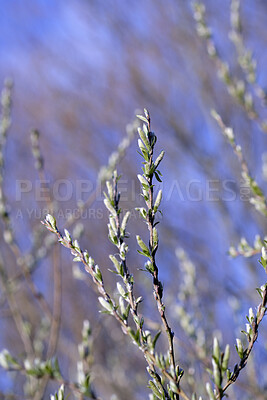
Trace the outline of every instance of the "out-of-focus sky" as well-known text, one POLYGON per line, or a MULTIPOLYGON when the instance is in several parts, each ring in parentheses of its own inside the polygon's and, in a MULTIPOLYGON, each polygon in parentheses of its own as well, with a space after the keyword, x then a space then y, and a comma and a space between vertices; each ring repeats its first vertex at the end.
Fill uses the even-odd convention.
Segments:
MULTIPOLYGON (((37 199, 38 182, 31 154, 29 132, 32 127, 41 131, 40 141, 48 178, 52 186, 60 179, 69 180, 73 188, 71 200, 60 202, 59 210, 71 209, 78 199, 75 189, 79 180, 87 180, 95 187, 98 170, 103 165, 125 135, 125 127, 133 118, 136 110, 145 107, 150 111, 153 127, 158 137, 158 151, 164 148, 167 154, 162 165, 164 197, 163 202, 163 218, 160 225, 161 245, 158 262, 164 266, 162 274, 166 286, 175 287, 173 275, 177 269, 174 251, 177 246, 184 248, 196 263, 199 273, 199 284, 205 298, 219 296, 212 290, 219 285, 223 294, 227 288, 233 296, 240 297, 240 288, 245 291, 262 283, 263 276, 255 256, 252 260, 230 260, 226 252, 231 244, 237 244, 241 235, 253 242, 256 233, 265 235, 266 223, 252 208, 247 201, 240 201, 241 172, 235 156, 210 116, 210 108, 216 108, 228 124, 235 128, 237 139, 243 147, 250 168, 262 187, 267 187, 262 175, 262 156, 266 147, 266 136, 229 95, 225 86, 217 77, 215 64, 208 58, 203 41, 196 36, 190 1, 130 0, 78 0, 74 1, 30 0, 0 0, 0 82, 9 76, 14 82, 12 124, 6 150, 6 179, 5 186, 19 242, 24 251, 29 251, 33 238, 27 233, 32 225, 38 225, 42 213, 38 212, 29 217, 29 209, 42 210, 44 204, 37 199), (16 201, 18 179, 33 180, 33 189, 20 201, 16 201), (18 209, 24 210, 22 218, 16 219, 18 209)), ((267 3, 259 0, 243 0, 241 6, 244 39, 257 60, 257 83, 266 87, 266 29, 267 3)), ((230 23, 230 1, 215 1, 206 0, 207 17, 221 56, 230 64, 234 75, 243 80, 242 72, 238 66, 234 46, 229 39, 230 23)), ((121 206, 134 209, 133 197, 139 205, 137 173, 141 167, 135 138, 118 168, 125 180, 127 199, 121 206)), ((110 249, 108 245, 102 246, 98 236, 105 235, 105 220, 92 217, 82 221, 95 253, 102 261, 110 249)), ((133 219, 132 243, 140 225, 133 219)), ((97 201, 93 207, 101 209, 101 202, 97 201)), ((134 265, 135 253, 134 249, 130 256, 134 265)), ((230 307, 226 306, 226 313, 231 313, 230 307)), ((260 110, 263 119, 267 112, 260 110)))

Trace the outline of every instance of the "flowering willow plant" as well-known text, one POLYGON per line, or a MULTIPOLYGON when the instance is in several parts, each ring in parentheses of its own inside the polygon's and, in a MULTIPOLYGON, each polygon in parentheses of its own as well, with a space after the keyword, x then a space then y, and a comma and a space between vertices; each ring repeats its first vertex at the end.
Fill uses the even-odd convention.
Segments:
POLYGON ((47 215, 43 224, 52 232, 56 234, 60 243, 70 249, 75 261, 83 262, 86 271, 90 274, 100 294, 99 301, 105 312, 113 316, 121 326, 123 331, 142 350, 148 366, 147 370, 152 379, 149 381, 149 385, 156 398, 164 398, 178 399, 179 395, 185 399, 189 399, 180 386, 180 381, 184 371, 176 364, 173 343, 174 334, 171 329, 168 322, 163 301, 163 286, 159 278, 159 273, 156 261, 156 254, 158 247, 158 232, 156 227, 158 223, 156 219, 163 193, 160 189, 155 199, 154 192, 154 178, 161 182, 161 173, 158 168, 164 156, 163 150, 154 161, 154 148, 157 138, 151 130, 151 123, 149 114, 146 109, 143 115, 137 117, 143 121, 143 129, 138 128, 139 138, 138 143, 141 155, 144 160, 143 174, 137 175, 142 187, 142 194, 146 207, 137 208, 141 216, 145 220, 149 233, 148 245, 138 234, 136 238, 140 248, 138 252, 146 258, 145 269, 152 275, 154 296, 157 306, 168 341, 168 349, 163 358, 154 350, 161 331, 153 336, 151 332, 144 329, 145 320, 139 315, 138 307, 143 298, 134 296, 134 279, 128 268, 127 261, 128 246, 125 241, 126 235, 126 226, 130 216, 128 211, 121 220, 121 211, 119 207, 120 195, 118 191, 118 182, 120 178, 114 170, 112 182, 106 181, 107 191, 105 195, 104 203, 110 214, 108 227, 110 240, 118 250, 118 256, 113 255, 109 256, 114 266, 114 271, 118 278, 117 285, 119 296, 118 302, 109 294, 105 288, 100 267, 95 262, 88 252, 81 249, 77 240, 73 241, 69 232, 65 228, 64 235, 58 230, 55 218, 51 215, 47 215), (130 317, 133 321, 134 327, 130 324, 130 317))
MULTIPOLYGON (((107 290, 104 284, 101 269, 91 256, 87 250, 82 250, 77 240, 73 240, 68 230, 64 229, 64 234, 58 229, 56 220, 52 215, 48 214, 43 222, 46 228, 57 236, 59 242, 70 250, 75 262, 81 262, 84 266, 85 270, 90 276, 99 293, 99 301, 103 311, 116 319, 122 330, 139 349, 143 354, 147 364, 147 371, 150 377, 148 385, 151 390, 151 399, 169 399, 173 400, 184 399, 201 400, 195 392, 188 395, 182 386, 182 378, 185 372, 179 365, 175 356, 174 335, 167 318, 167 312, 163 299, 163 285, 159 277, 159 269, 156 259, 159 242, 157 226, 159 222, 157 218, 162 198, 162 191, 159 190, 156 197, 154 180, 161 182, 161 174, 159 168, 164 156, 164 150, 155 158, 154 151, 157 139, 156 135, 152 132, 150 116, 147 110, 144 110, 144 115, 137 115, 143 123, 143 127, 138 129, 139 136, 138 143, 140 154, 143 159, 142 174, 138 174, 138 178, 141 184, 144 206, 137 209, 147 225, 148 231, 148 239, 142 238, 138 235, 136 237, 139 248, 138 252, 146 258, 144 269, 151 275, 153 286, 153 294, 162 324, 162 329, 154 334, 146 328, 146 319, 139 313, 139 306, 142 300, 141 296, 136 299, 134 287, 134 278, 128 267, 127 256, 128 251, 126 227, 131 213, 127 212, 122 218, 122 211, 120 207, 120 194, 118 190, 118 184, 120 177, 115 170, 112 179, 106 182, 106 189, 104 204, 109 212, 108 235, 110 240, 116 249, 116 253, 109 256, 113 264, 113 270, 117 278, 118 297, 111 295, 107 290), (167 347, 164 355, 157 350, 157 341, 162 331, 165 335, 167 347)), ((240 360, 231 371, 229 367, 230 346, 226 344, 225 351, 221 351, 218 339, 214 338, 212 358, 210 373, 214 386, 207 382, 206 391, 210 400, 221 399, 225 396, 227 388, 237 380, 240 372, 246 365, 258 335, 258 328, 266 312, 267 292, 267 284, 258 289, 261 300, 256 312, 251 308, 247 318, 248 322, 244 333, 247 339, 247 347, 242 344, 241 340, 237 339, 236 349, 240 360)), ((88 374, 84 373, 79 383, 80 387, 86 388, 89 394, 88 374)), ((261 262, 266 269, 267 258, 265 248, 263 246, 261 262)))

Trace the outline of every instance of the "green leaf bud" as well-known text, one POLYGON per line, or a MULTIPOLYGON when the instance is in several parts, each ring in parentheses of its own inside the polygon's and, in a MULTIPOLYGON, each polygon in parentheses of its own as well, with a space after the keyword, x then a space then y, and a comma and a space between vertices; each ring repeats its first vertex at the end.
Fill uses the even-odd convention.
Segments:
POLYGON ((139 245, 142 250, 149 253, 149 249, 148 248, 141 238, 140 237, 138 234, 136 237, 138 245, 139 245))
POLYGON ((125 234, 125 232, 126 226, 131 214, 129 210, 124 216, 122 220, 121 227, 121 233, 123 237, 125 234))
POLYGON ((222 369, 224 372, 228 368, 228 364, 230 356, 230 347, 228 343, 225 348, 225 351, 223 356, 222 365, 222 369))
POLYGON ((213 356, 217 364, 219 363, 220 357, 220 349, 219 345, 218 340, 215 336, 214 338, 213 343, 213 356))
POLYGON ((160 189, 157 195, 156 200, 154 204, 154 211, 156 212, 158 208, 160 205, 162 198, 162 190, 160 189))
POLYGON ((155 248, 158 244, 158 233, 156 228, 154 226, 153 231, 153 244, 155 248))
POLYGON ((137 176, 142 185, 148 186, 148 182, 147 181, 142 175, 138 174, 137 176))
POLYGON ((215 396, 210 383, 208 381, 206 384, 206 390, 208 394, 209 398, 209 400, 216 400, 215 396))
POLYGON ((106 186, 108 191, 108 195, 110 200, 113 200, 114 193, 113 192, 113 187, 110 181, 106 181, 106 186))
POLYGON ((110 260, 112 261, 114 265, 117 272, 120 273, 121 268, 121 264, 120 263, 115 256, 111 255, 109 255, 110 260))
POLYGON ((124 298, 126 294, 125 290, 124 289, 120 283, 118 281, 117 284, 117 288, 120 295, 124 298))
POLYGON ((237 345, 236 343, 236 349, 238 354, 241 359, 243 358, 244 352, 244 351, 241 340, 238 337, 236 340, 237 345))
POLYGON ((113 312, 113 306, 107 301, 102 297, 98 297, 98 299, 103 308, 105 308, 107 311, 112 312, 113 312))
POLYGON ((166 151, 161 151, 161 152, 157 158, 154 164, 155 166, 155 168, 157 168, 162 160, 164 156, 165 152, 166 151))
POLYGON ((56 225, 56 221, 55 216, 54 218, 51 214, 47 214, 45 220, 55 231, 57 229, 56 225))
POLYGON ((115 209, 112 205, 110 201, 111 200, 105 199, 104 198, 104 203, 106 207, 110 213, 111 214, 114 216, 118 215, 117 214, 115 209))

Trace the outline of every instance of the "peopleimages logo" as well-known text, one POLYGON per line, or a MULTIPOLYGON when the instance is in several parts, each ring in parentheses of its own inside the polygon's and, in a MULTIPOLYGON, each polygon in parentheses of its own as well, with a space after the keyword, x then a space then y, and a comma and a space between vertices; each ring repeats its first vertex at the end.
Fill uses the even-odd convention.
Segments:
MULTIPOLYGON (((207 180, 191 179, 185 183, 177 179, 173 179, 164 184, 160 184, 154 188, 156 193, 159 188, 163 190, 165 202, 172 201, 200 202, 203 201, 209 202, 222 201, 234 201, 238 200, 245 201, 249 201, 251 192, 248 184, 244 181, 237 182, 231 179, 221 180, 207 180)), ((36 202, 46 202, 52 200, 60 203, 69 201, 82 202, 86 201, 90 196, 94 196, 94 202, 102 202, 104 198, 103 192, 106 189, 104 184, 98 186, 90 180, 83 180, 79 179, 74 182, 67 179, 58 179, 52 183, 48 180, 34 181, 26 180, 16 180, 16 201, 20 202, 31 194, 36 202)), ((140 184, 137 180, 121 179, 118 183, 118 189, 121 195, 120 202, 136 201, 140 196, 140 184)))

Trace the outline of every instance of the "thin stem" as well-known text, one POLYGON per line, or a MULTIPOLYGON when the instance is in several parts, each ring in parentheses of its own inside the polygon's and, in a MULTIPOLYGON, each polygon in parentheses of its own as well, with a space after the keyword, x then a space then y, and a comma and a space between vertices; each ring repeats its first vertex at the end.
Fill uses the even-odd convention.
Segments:
POLYGON ((236 381, 241 371, 246 365, 255 343, 258 337, 258 333, 259 325, 261 322, 266 312, 267 296, 267 288, 266 286, 262 294, 262 302, 258 305, 256 319, 255 317, 255 321, 252 322, 252 334, 249 338, 249 342, 248 347, 244 352, 244 355, 238 365, 236 366, 234 371, 232 375, 229 380, 223 388, 221 394, 222 392, 222 397, 220 393, 216 396, 218 400, 222 398, 226 389, 236 381))
POLYGON ((5 295, 11 312, 12 317, 14 321, 19 335, 22 341, 26 353, 30 358, 34 358, 34 351, 31 339, 26 329, 25 328, 23 318, 19 309, 17 305, 17 302, 13 293, 10 289, 8 283, 8 277, 6 276, 6 272, 1 262, 0 267, 0 276, 5 295))
POLYGON ((16 244, 14 240, 13 242, 9 244, 9 246, 17 262, 17 263, 21 269, 25 280, 33 296, 37 301, 38 302, 40 307, 44 313, 51 321, 52 317, 52 313, 49 305, 42 294, 39 291, 34 283, 30 272, 22 254, 17 244, 16 244))
POLYGON ((60 252, 59 248, 55 248, 53 254, 54 288, 54 295, 53 312, 52 323, 50 333, 49 343, 47 353, 47 358, 51 358, 54 354, 56 350, 59 336, 59 332, 61 319, 62 292, 62 278, 61 269, 60 256, 60 252))
MULTIPOLYGON (((153 185, 153 179, 155 171, 155 166, 153 162, 154 148, 156 138, 151 130, 150 117, 148 112, 146 112, 147 128, 147 139, 148 139, 150 148, 149 153, 149 159, 147 165, 145 165, 145 171, 150 171, 144 175, 147 181, 148 191, 148 198, 145 198, 147 209, 146 219, 149 232, 149 246, 150 260, 152 265, 151 269, 153 272, 153 277, 154 297, 156 301, 158 310, 167 336, 168 342, 169 363, 170 363, 172 374, 169 374, 168 380, 172 377, 171 381, 175 382, 176 390, 180 393, 179 383, 180 379, 177 375, 173 340, 174 336, 167 319, 165 311, 165 306, 162 300, 163 294, 163 286, 159 279, 159 274, 155 256, 158 248, 158 242, 155 242, 154 237, 154 230, 156 225, 155 220, 154 200, 153 185)), ((174 398, 179 400, 179 395, 174 393, 174 398)))

